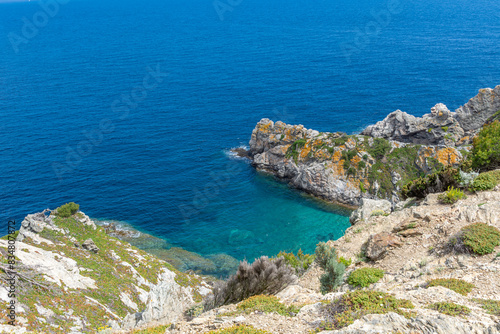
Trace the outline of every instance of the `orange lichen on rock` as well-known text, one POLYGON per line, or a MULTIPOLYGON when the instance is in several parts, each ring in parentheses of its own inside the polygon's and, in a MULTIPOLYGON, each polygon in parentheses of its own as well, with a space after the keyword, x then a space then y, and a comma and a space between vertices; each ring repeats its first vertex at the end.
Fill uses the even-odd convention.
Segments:
POLYGON ((448 165, 452 165, 453 166, 458 164, 461 160, 461 155, 456 149, 451 147, 447 147, 439 150, 436 153, 436 159, 441 163, 446 166, 448 165))

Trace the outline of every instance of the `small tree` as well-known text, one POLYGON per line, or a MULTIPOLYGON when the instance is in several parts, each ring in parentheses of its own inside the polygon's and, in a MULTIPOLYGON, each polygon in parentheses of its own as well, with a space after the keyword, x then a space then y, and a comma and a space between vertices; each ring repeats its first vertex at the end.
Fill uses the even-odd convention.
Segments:
POLYGON ((76 213, 79 209, 79 205, 73 202, 71 202, 63 205, 56 209, 56 215, 60 217, 67 218, 76 213))
POLYGON ((320 278, 321 288, 321 292, 325 294, 334 290, 334 289, 342 284, 346 266, 338 261, 335 249, 333 247, 329 247, 325 242, 321 242, 317 245, 316 252, 316 260, 318 264, 325 272, 320 278))

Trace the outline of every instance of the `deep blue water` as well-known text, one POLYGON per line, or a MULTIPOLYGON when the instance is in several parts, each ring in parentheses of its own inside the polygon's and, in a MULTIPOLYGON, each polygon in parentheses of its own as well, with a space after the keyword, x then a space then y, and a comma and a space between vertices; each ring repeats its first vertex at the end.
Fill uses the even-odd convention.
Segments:
POLYGON ((349 224, 345 213, 308 197, 265 175, 255 172, 248 163, 228 155, 229 148, 248 144, 253 127, 263 116, 324 131, 356 132, 398 108, 416 115, 426 114, 435 103, 443 102, 452 110, 463 104, 481 88, 500 84, 500 2, 491 0, 419 0, 401 1, 363 0, 354 2, 317 0, 247 0, 226 2, 222 21, 211 0, 72 0, 48 9, 51 15, 43 15, 40 2, 0 2, 0 219, 21 219, 27 214, 75 200, 90 217, 125 221, 142 231, 167 239, 170 243, 204 255, 224 252, 240 259, 275 254, 280 250, 312 250, 319 240, 340 237, 349 224), (232 230, 248 239, 229 243, 232 230), (29 27, 34 18, 38 26, 29 27))

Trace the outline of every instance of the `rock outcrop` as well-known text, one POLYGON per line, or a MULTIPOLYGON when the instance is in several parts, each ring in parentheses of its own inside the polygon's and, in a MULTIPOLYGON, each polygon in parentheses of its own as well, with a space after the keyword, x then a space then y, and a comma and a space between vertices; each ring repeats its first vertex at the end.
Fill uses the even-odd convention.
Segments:
POLYGON ((390 114, 383 120, 367 127, 361 134, 365 135, 408 143, 427 145, 439 145, 456 146, 470 143, 474 136, 485 123, 500 110, 500 85, 493 89, 487 88, 479 90, 478 95, 468 101, 465 105, 460 107, 454 112, 450 112, 444 104, 438 104, 431 109, 431 113, 420 117, 416 117, 408 114, 400 110, 395 111, 390 114))
POLYGON ((362 222, 369 218, 373 215, 379 215, 390 214, 392 210, 392 206, 390 201, 384 200, 376 200, 366 199, 362 198, 360 202, 360 206, 355 210, 351 214, 350 219, 350 223, 353 225, 359 222, 362 222))
POLYGON ((269 171, 281 178, 288 179, 292 186, 327 200, 357 207, 363 198, 374 199, 386 199, 394 203, 399 202, 399 191, 403 184, 423 173, 430 173, 444 165, 457 165, 463 158, 462 154, 456 147, 420 146, 358 135, 347 135, 343 133, 323 133, 305 128, 301 125, 289 125, 279 121, 275 123, 268 119, 262 119, 253 131, 250 143, 250 153, 255 167, 269 171))
MULTIPOLYGON (((158 322, 173 323, 182 318, 184 311, 210 292, 209 286, 198 276, 181 273, 169 264, 153 256, 107 234, 104 228, 96 226, 92 220, 81 211, 68 218, 53 216, 51 209, 38 213, 28 215, 23 221, 15 243, 16 262, 14 266, 18 274, 16 281, 16 300, 17 323, 16 330, 52 333, 97 333, 99 328, 111 327, 116 330, 129 329, 158 322)), ((8 241, 0 238, 0 263, 5 265, 10 250, 8 241)), ((0 332, 11 332, 12 327, 5 323, 8 319, 3 309, 0 332)), ((11 298, 4 292, 0 292, 0 298, 3 303, 10 303, 11 298)))

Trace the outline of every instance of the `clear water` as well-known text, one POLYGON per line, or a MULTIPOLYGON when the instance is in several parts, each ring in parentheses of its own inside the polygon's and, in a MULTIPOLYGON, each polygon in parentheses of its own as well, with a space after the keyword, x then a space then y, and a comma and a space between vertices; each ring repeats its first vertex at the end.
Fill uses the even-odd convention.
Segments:
POLYGON ((201 0, 73 0, 61 5, 44 23, 39 2, 10 2, 0 0, 0 219, 22 219, 24 215, 75 200, 92 217, 125 221, 141 231, 166 239, 171 244, 202 254, 226 253, 239 259, 275 254, 280 250, 313 250, 317 241, 339 237, 349 225, 346 212, 309 198, 273 178, 254 171, 249 164, 228 154, 230 148, 248 144, 253 127, 263 116, 324 131, 356 132, 398 108, 420 116, 440 101, 453 109, 463 104, 481 88, 500 84, 499 23, 500 4, 496 1, 434 0, 405 1, 389 16, 379 16, 379 25, 373 15, 387 9, 389 1, 363 0, 352 2, 325 1, 243 0, 220 18, 211 1, 201 0), (25 20, 33 21, 34 16, 38 21, 37 33, 19 43, 25 20), (136 97, 126 114, 122 95, 136 97), (357 47, 349 57, 341 49, 357 47), (149 72, 158 72, 156 82, 149 72))

